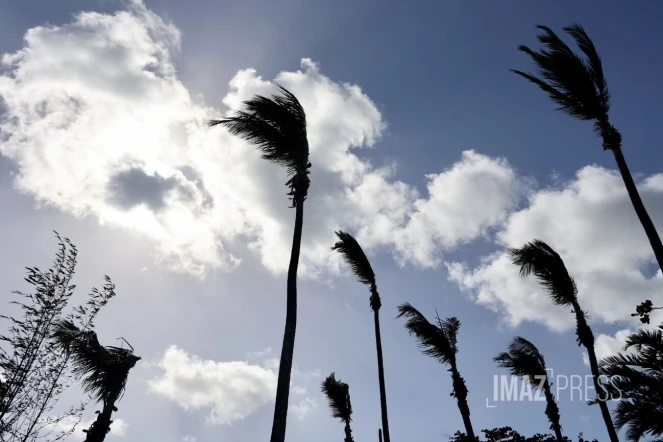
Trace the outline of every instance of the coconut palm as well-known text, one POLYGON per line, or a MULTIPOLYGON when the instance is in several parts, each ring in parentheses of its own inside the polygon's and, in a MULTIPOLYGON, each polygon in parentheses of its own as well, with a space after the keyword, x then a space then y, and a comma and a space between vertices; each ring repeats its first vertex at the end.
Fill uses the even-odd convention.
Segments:
POLYGON ((339 419, 344 423, 345 429, 345 437, 344 442, 353 442, 352 431, 350 425, 352 413, 352 408, 349 391, 349 387, 347 383, 343 383, 340 379, 335 379, 335 373, 331 373, 322 383, 321 390, 327 398, 332 412, 332 417, 339 419))
POLYGON ((306 199, 310 181, 308 176, 310 171, 309 152, 306 125, 306 116, 303 108, 295 96, 285 88, 278 86, 282 95, 274 95, 270 98, 257 95, 244 103, 246 110, 238 111, 230 118, 209 121, 210 126, 221 125, 227 128, 230 133, 238 136, 256 146, 262 153, 263 158, 286 168, 287 174, 290 178, 286 184, 290 189, 292 205, 296 210, 293 240, 287 279, 286 322, 279 368, 271 442, 285 442, 290 380, 293 361, 297 316, 297 288, 296 283, 302 232, 304 202, 306 199))
POLYGON ((60 320, 55 325, 51 336, 56 345, 70 353, 73 366, 73 374, 81 379, 85 392, 91 395, 93 399, 103 403, 103 410, 99 412, 96 420, 86 432, 86 442, 102 442, 110 429, 112 412, 117 411, 115 404, 120 400, 124 393, 129 372, 141 358, 132 354, 134 350, 109 346, 104 347, 100 344, 94 331, 79 329, 71 320, 60 320))
POLYGON ((627 427, 626 436, 629 441, 637 441, 646 436, 663 440, 663 323, 656 329, 641 329, 630 335, 626 340, 624 351, 631 350, 628 354, 621 353, 603 359, 600 363, 601 374, 608 377, 610 382, 606 384, 606 388, 613 399, 620 399, 613 413, 617 428, 627 427))
POLYGON ((381 301, 376 284, 375 275, 369 262, 361 247, 353 236, 343 231, 335 232, 339 239, 332 248, 332 250, 338 251, 344 258, 361 284, 369 285, 371 295, 369 299, 370 306, 374 314, 374 320, 377 355, 381 409, 382 429, 385 442, 390 442, 385 382, 382 347, 380 330, 379 313, 381 306, 381 301))
POLYGON ((551 385, 548 379, 544 357, 539 351, 534 344, 524 338, 516 336, 509 346, 507 352, 502 352, 493 359, 500 367, 508 369, 512 376, 516 376, 521 377, 532 385, 537 386, 541 385, 539 381, 543 379, 543 390, 547 404, 545 411, 547 417, 551 424, 550 429, 554 431, 557 442, 564 442, 561 430, 559 409, 551 390, 551 385))
POLYGON ((604 150, 610 150, 613 154, 635 211, 646 233, 660 268, 663 272, 663 244, 651 219, 642 201, 621 149, 622 141, 621 133, 609 122, 608 114, 610 107, 610 94, 603 71, 601 60, 592 41, 580 25, 575 24, 564 28, 564 31, 572 37, 585 57, 578 56, 547 26, 537 26, 544 32, 538 36, 539 41, 546 46, 547 50, 533 51, 525 45, 518 48, 531 57, 538 69, 539 77, 517 70, 512 71, 540 87, 558 105, 559 109, 576 118, 583 120, 593 121, 596 134, 601 137, 604 150))
MULTIPOLYGON (((575 282, 568 272, 561 258, 549 245, 539 240, 535 240, 519 248, 512 248, 507 251, 514 265, 520 266, 520 274, 523 278, 533 273, 554 303, 561 306, 571 307, 576 317, 576 331, 578 345, 584 346, 588 355, 591 371, 596 392, 605 391, 599 381, 599 369, 594 347, 594 335, 587 322, 587 315, 580 307, 577 296, 578 291, 575 282)), ((611 442, 618 442, 617 436, 606 401, 608 397, 601 397, 598 402, 611 442)))
POLYGON ((404 303, 398 307, 399 317, 406 317, 407 321, 405 326, 410 334, 415 336, 423 353, 438 360, 442 364, 449 366, 452 378, 453 391, 450 395, 456 398, 458 407, 463 420, 467 436, 472 440, 476 440, 470 418, 470 412, 467 400, 468 390, 458 369, 456 356, 458 352, 457 339, 460 323, 458 319, 453 317, 442 320, 436 315, 437 325, 432 324, 416 309, 410 303, 404 303))

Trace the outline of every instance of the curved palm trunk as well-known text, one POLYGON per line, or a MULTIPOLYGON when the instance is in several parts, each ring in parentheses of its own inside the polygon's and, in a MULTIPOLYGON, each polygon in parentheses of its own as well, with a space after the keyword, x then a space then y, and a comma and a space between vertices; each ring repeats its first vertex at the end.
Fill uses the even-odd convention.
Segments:
POLYGON ((351 434, 352 432, 349 421, 346 421, 345 424, 345 437, 344 442, 354 442, 351 434))
POLYGON ((301 242, 303 219, 303 212, 304 200, 299 200, 296 206, 296 214, 292 248, 287 280, 287 298, 286 321, 278 377, 273 424, 270 442, 285 442, 285 437, 289 395, 289 390, 293 360, 297 317, 297 292, 296 281, 301 242))
POLYGON ((594 346, 594 336, 592 331, 586 321, 585 315, 577 302, 574 302, 573 308, 576 315, 577 325, 577 334, 579 343, 583 345, 587 350, 594 386, 602 416, 606 426, 611 442, 619 442, 615 428, 607 404, 607 400, 601 400, 601 392, 605 390, 600 386, 599 379, 600 374, 594 346))
POLYGON ((564 442, 563 437, 561 430, 559 409, 556 403, 554 396, 551 391, 550 385, 546 376, 543 388, 547 404, 545 412, 547 417, 551 424, 551 428, 555 433, 556 438, 557 442, 564 442))
POLYGON ((663 244, 651 219, 642 201, 624 157, 621 149, 618 145, 610 148, 614 156, 630 199, 637 215, 644 229, 652 248, 661 271, 663 271, 663 244))
POLYGON ((386 393, 384 373, 383 358, 381 340, 379 318, 379 307, 374 309, 374 318, 376 342, 378 366, 380 396, 381 408, 382 428, 385 442, 390 442, 387 409, 386 393))
POLYGON ((459 410, 461 414, 467 435, 472 440, 476 440, 476 439, 471 422, 470 416, 470 412, 467 400, 468 391, 464 381, 459 372, 455 363, 451 364, 452 381, 455 398, 456 397, 459 410))
POLYGON ((85 442, 103 442, 110 429, 112 411, 117 411, 113 404, 105 403, 102 412, 98 414, 96 421, 95 421, 87 432, 85 442))

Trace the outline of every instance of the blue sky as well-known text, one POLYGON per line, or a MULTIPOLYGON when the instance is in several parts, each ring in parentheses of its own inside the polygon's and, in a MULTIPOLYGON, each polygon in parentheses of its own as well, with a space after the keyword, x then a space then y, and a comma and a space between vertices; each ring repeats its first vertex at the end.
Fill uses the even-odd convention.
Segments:
MULTIPOLYGON (((541 237, 561 253, 579 283, 581 304, 589 311, 603 356, 618 349, 625 330, 639 326, 628 314, 643 299, 663 300, 663 277, 654 274, 653 257, 616 174, 612 155, 603 151, 589 124, 559 113, 543 93, 508 70, 533 68, 517 45, 537 46, 536 23, 556 29, 580 22, 598 46, 613 98, 611 120, 624 137, 624 152, 655 223, 663 224, 663 181, 655 131, 663 104, 663 62, 650 54, 661 40, 662 4, 647 1, 635 7, 622 2, 421 2, 413 7, 402 2, 206 1, 61 1, 0 2, 0 52, 8 55, 0 73, 2 238, 1 301, 10 301, 10 290, 23 288, 21 268, 32 265, 47 267, 56 248, 51 229, 71 238, 81 251, 77 284, 82 292, 112 276, 119 293, 100 316, 97 327, 102 342, 125 336, 144 359, 134 371, 117 415, 127 426, 115 440, 256 440, 268 438, 273 408, 271 386, 282 337, 285 279, 293 211, 287 210, 283 171, 261 162, 249 147, 219 131, 210 133, 200 122, 226 112, 254 93, 271 93, 275 79, 295 91, 306 108, 314 147, 311 196, 307 203, 294 386, 287 440, 335 441, 342 437, 342 426, 331 418, 318 385, 332 370, 351 386, 356 441, 374 438, 380 420, 372 321, 367 290, 354 281, 328 250, 338 227, 356 233, 371 258, 383 300, 382 323, 391 431, 394 440, 444 439, 462 427, 446 368, 422 355, 396 315, 396 305, 408 301, 427 315, 456 316, 461 320, 459 367, 467 382, 474 430, 509 425, 525 434, 548 431, 542 403, 514 402, 485 407, 493 392, 493 375, 504 374, 491 361, 518 334, 536 343, 557 375, 584 375, 589 372, 574 338, 571 313, 551 304, 532 281, 520 281, 502 257, 503 248, 541 237), (169 185, 155 192, 117 178, 129 169, 169 185), (135 203, 133 213, 111 204, 118 196, 135 203), (140 204, 160 197, 162 212, 140 204), (95 11, 84 23, 74 13, 95 11), (30 113, 44 102, 49 111, 30 113), (232 387, 241 379, 251 388, 232 387)), ((565 435, 607 439, 600 413, 565 390, 558 397, 565 435)))

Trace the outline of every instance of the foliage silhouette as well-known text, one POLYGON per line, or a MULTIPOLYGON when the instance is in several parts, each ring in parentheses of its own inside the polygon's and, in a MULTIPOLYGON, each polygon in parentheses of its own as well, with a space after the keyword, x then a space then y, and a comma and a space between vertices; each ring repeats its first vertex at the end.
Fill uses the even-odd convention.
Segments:
MULTIPOLYGON (((552 435, 538 433, 528 437, 523 436, 512 428, 508 426, 491 429, 483 429, 481 433, 484 433, 485 442, 556 442, 556 437, 552 435)), ((449 438, 449 442, 478 442, 480 439, 470 439, 465 433, 457 432, 449 438)), ((591 442, 583 438, 583 434, 580 432, 577 442, 591 442)), ((566 442, 574 442, 566 436, 564 436, 563 441, 566 442)), ((595 438, 592 442, 598 442, 595 438)))
POLYGON ((460 374, 458 369, 456 356, 458 352, 457 339, 460 323, 457 318, 453 317, 442 320, 436 314, 437 325, 432 324, 416 309, 410 303, 405 303, 398 306, 399 313, 398 317, 406 317, 407 321, 405 326, 410 334, 415 336, 423 353, 438 360, 442 364, 449 365, 452 378, 453 391, 450 395, 456 398, 458 407, 462 417, 467 434, 471 440, 476 440, 470 417, 470 412, 467 400, 468 390, 464 380, 460 374))
POLYGON ((71 354, 73 362, 73 372, 80 379, 86 393, 90 394, 93 399, 103 404, 103 409, 98 415, 96 420, 88 430, 83 430, 87 432, 86 442, 102 442, 110 429, 112 412, 117 410, 115 403, 121 399, 125 390, 129 372, 141 358, 133 354, 133 347, 128 349, 111 346, 104 347, 100 344, 94 331, 90 330, 80 330, 71 320, 60 320, 55 325, 51 335, 57 346, 71 354))
POLYGON ((533 274, 545 290, 547 294, 556 305, 571 307, 576 317, 576 332, 578 344, 586 348, 599 405, 611 442, 618 442, 617 434, 606 403, 607 394, 599 395, 600 391, 606 392, 605 388, 599 381, 599 369, 594 347, 595 339, 592 331, 587 322, 587 315, 580 307, 577 297, 577 288, 575 282, 568 272, 560 256, 548 245, 544 241, 535 240, 519 248, 511 248, 507 252, 514 264, 520 267, 520 274, 522 278, 533 274))
POLYGON ((246 110, 238 111, 230 118, 209 121, 210 126, 222 125, 228 129, 230 133, 238 136, 256 146, 262 153, 263 158, 286 168, 289 179, 286 184, 290 189, 289 195, 296 210, 292 248, 287 280, 287 298, 286 321, 279 368, 271 442, 285 442, 290 382, 293 360, 297 318, 297 289, 296 282, 301 242, 303 219, 303 209, 310 183, 309 175, 311 166, 309 158, 305 111, 297 99, 290 91, 279 85, 280 96, 274 95, 270 98, 257 95, 243 104, 246 110))
POLYGON ((343 383, 340 379, 335 379, 335 373, 331 373, 322 383, 321 390, 328 399, 329 406, 332 411, 332 417, 339 419, 344 423, 345 438, 344 442, 353 442, 352 433, 350 423, 352 420, 352 408, 349 391, 349 387, 347 383, 343 383))
POLYGON ((647 300, 639 304, 636 308, 636 312, 631 314, 632 318, 638 316, 641 322, 645 324, 650 324, 650 315, 654 310, 658 310, 663 309, 663 307, 657 307, 653 306, 652 300, 647 300))
POLYGON ((374 315, 374 325, 376 342, 381 407, 382 430, 385 442, 390 442, 384 370, 383 357, 381 338, 379 316, 379 311, 381 307, 381 301, 376 284, 375 276, 370 264, 361 247, 353 236, 343 231, 339 231, 335 233, 339 239, 332 248, 333 251, 338 251, 353 271, 360 283, 368 285, 370 290, 371 295, 369 299, 369 303, 374 315))
POLYGON ((511 375, 521 377, 534 386, 540 386, 540 380, 543 380, 543 390, 547 405, 545 411, 547 417, 551 424, 550 429, 554 431, 557 442, 563 442, 563 438, 561 430, 559 409, 551 390, 551 385, 547 375, 545 361, 544 357, 532 343, 524 338, 516 336, 509 346, 508 351, 501 353, 493 359, 500 367, 506 368, 510 371, 511 375))

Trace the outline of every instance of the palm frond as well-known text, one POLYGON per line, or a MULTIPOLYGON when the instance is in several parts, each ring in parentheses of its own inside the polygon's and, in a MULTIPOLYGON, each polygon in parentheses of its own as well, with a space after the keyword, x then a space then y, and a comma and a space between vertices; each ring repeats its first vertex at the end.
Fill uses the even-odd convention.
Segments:
POLYGON ((324 393, 328 400, 330 409, 332 410, 332 417, 340 419, 347 424, 351 421, 352 409, 349 392, 349 385, 335 378, 335 373, 331 373, 322 383, 321 390, 324 393))
POLYGON ((304 174, 310 166, 308 159, 309 151, 307 136, 305 111, 295 96, 282 86, 278 85, 278 89, 282 94, 269 97, 258 95, 249 100, 244 102, 245 110, 237 111, 234 116, 225 119, 209 121, 210 126, 221 125, 225 126, 231 134, 239 136, 250 143, 256 145, 262 153, 262 158, 285 167, 289 175, 304 174))
POLYGON ((375 286, 375 275, 368 259, 359 244, 353 236, 343 231, 335 232, 339 239, 330 250, 334 251, 338 251, 344 258, 346 262, 351 268, 353 272, 361 283, 371 286, 375 286))
POLYGON ((68 350, 72 357, 72 370, 75 376, 80 378, 85 392, 91 395, 95 400, 113 403, 121 398, 125 389, 129 371, 141 357, 134 356, 131 350, 111 346, 105 347, 99 343, 96 333, 90 330, 80 330, 71 320, 60 320, 54 326, 51 336, 56 346, 68 350))
POLYGON ((533 274, 545 289, 554 302, 559 305, 572 305, 577 299, 577 288, 573 279, 569 274, 560 256, 549 246, 545 242, 538 240, 534 240, 533 242, 527 243, 521 248, 512 248, 508 249, 507 254, 511 259, 512 263, 520 267, 520 274, 522 278, 533 274))
POLYGON ((557 109, 562 110, 575 117, 585 120, 605 119, 610 108, 610 96, 605 78, 603 73, 601 61, 592 41, 580 25, 573 25, 563 29, 572 36, 586 57, 582 58, 576 54, 549 28, 545 26, 536 26, 544 32, 538 35, 538 39, 546 48, 535 52, 525 45, 517 48, 530 56, 537 67, 539 76, 517 70, 511 70, 538 86, 547 93, 552 100, 561 107, 557 109))
POLYGON ((524 338, 516 336, 509 346, 507 352, 503 352, 498 355, 494 359, 498 366, 508 369, 513 376, 518 376, 524 378, 534 385, 539 385, 536 376, 546 375, 545 360, 534 344, 524 338))
POLYGON ((457 348, 455 344, 459 323, 456 318, 450 318, 443 322, 438 319, 439 327, 432 324, 418 310, 408 303, 404 303, 397 307, 399 312, 398 318, 403 317, 407 318, 405 326, 410 334, 417 338, 419 346, 424 354, 437 359, 444 364, 454 364, 457 348), (442 324, 447 324, 445 329, 442 324))

